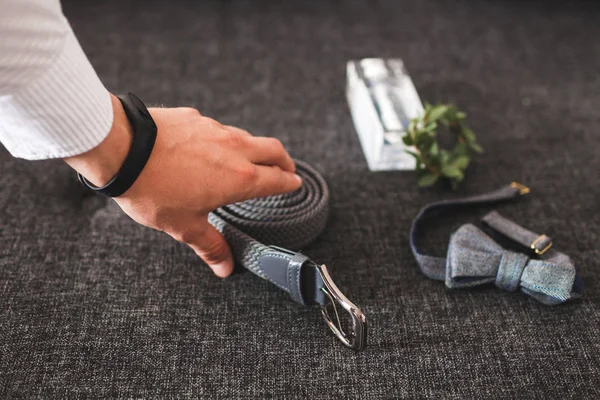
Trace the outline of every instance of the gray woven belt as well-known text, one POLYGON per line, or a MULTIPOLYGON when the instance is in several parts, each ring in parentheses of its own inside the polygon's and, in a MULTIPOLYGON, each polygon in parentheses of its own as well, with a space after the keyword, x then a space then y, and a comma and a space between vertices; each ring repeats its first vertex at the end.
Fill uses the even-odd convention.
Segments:
POLYGON ((300 250, 313 241, 324 229, 328 214, 329 193, 326 182, 320 174, 304 162, 296 161, 297 172, 303 179, 303 186, 293 193, 249 200, 220 208, 209 214, 209 222, 219 230, 229 243, 236 261, 255 274, 284 290, 297 302, 303 305, 319 304, 327 325, 346 346, 358 350, 362 349, 366 344, 367 323, 364 314, 342 294, 333 282, 325 265, 318 265, 303 254, 288 249, 300 250), (351 315, 351 325, 344 330, 336 306, 340 306, 351 315))

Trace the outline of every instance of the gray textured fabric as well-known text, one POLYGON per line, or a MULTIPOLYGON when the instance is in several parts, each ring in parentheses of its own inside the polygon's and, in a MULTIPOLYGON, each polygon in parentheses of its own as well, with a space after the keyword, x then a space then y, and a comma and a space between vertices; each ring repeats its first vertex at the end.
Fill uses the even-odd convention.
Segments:
MULTIPOLYGON (((371 327, 368 348, 357 354, 343 347, 326 328, 318 311, 295 304, 285 292, 248 272, 220 280, 186 247, 130 221, 113 202, 87 194, 62 162, 28 163, 0 151, 0 398, 107 398, 303 399, 591 399, 600 398, 600 173, 600 80, 600 3, 592 1, 438 0, 363 0, 97 1, 63 0, 65 12, 101 79, 114 93, 130 90, 150 104, 189 105, 222 122, 281 139, 294 157, 307 161, 323 174, 330 188, 330 213, 325 231, 302 252, 331 269, 337 286, 368 315, 371 327), (501 208, 502 214, 535 231, 552 233, 555 244, 579 265, 586 293, 580 301, 550 308, 523 294, 484 289, 453 291, 421 274, 408 247, 409 224, 422 206, 438 200, 487 192, 514 180, 529 184, 533 193, 501 208), (468 114, 468 120, 486 153, 474 160, 457 194, 442 185, 427 190, 417 189, 414 173, 369 173, 344 99, 344 62, 364 56, 403 57, 423 101, 453 101, 468 114)), ((441 217, 429 228, 423 251, 443 257, 450 233, 468 221, 475 222, 490 209, 441 217)))
POLYGON ((505 250, 482 231, 473 225, 468 224, 459 228, 451 237, 448 249, 446 272, 446 286, 452 289, 471 287, 487 283, 493 283, 500 288, 509 291, 514 291, 519 287, 528 294, 547 305, 556 305, 581 296, 580 292, 574 288, 576 281, 576 270, 569 257, 561 254, 557 258, 559 262, 552 262, 553 258, 549 257, 542 260, 532 259, 521 253, 505 250))

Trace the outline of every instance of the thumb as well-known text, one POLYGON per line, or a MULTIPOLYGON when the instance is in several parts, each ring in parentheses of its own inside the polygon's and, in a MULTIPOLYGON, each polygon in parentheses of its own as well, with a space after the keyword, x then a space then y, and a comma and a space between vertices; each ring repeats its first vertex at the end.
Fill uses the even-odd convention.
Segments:
POLYGON ((228 244, 222 235, 204 218, 198 231, 187 243, 205 263, 206 262, 213 271, 218 277, 225 278, 233 272, 234 262, 232 254, 228 244))

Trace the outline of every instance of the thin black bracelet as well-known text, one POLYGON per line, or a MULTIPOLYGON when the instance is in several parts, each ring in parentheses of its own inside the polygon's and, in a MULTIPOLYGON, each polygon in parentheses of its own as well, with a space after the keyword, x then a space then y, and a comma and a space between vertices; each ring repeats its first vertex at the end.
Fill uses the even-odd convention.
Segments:
POLYGON ((143 102, 136 96, 132 92, 125 95, 120 95, 116 96, 121 102, 127 117, 132 127, 133 132, 133 136, 129 152, 117 174, 105 185, 101 187, 96 186, 91 183, 78 172, 78 180, 87 187, 97 192, 110 197, 118 197, 127 191, 134 183, 145 166, 153 149, 157 133, 157 128, 155 123, 143 102))

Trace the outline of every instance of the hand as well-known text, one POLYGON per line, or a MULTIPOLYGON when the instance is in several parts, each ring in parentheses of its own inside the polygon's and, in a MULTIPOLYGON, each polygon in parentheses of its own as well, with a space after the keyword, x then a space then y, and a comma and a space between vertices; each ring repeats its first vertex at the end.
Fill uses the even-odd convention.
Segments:
MULTIPOLYGON (((231 274, 234 262, 228 244, 218 231, 208 223, 207 218, 209 212, 221 206, 253 198, 293 191, 301 186, 301 178, 294 173, 296 165, 277 139, 253 136, 241 129, 222 125, 191 108, 150 108, 150 112, 158 127, 157 139, 152 153, 146 165, 136 181, 128 191, 114 199, 126 214, 142 225, 165 232, 177 240, 187 244, 209 265, 217 276, 225 277, 231 274)), ((128 152, 132 136, 131 128, 118 99, 112 96, 115 119, 109 136, 97 147, 81 155, 65 159, 67 163, 97 186, 105 185, 118 171, 128 152)))

